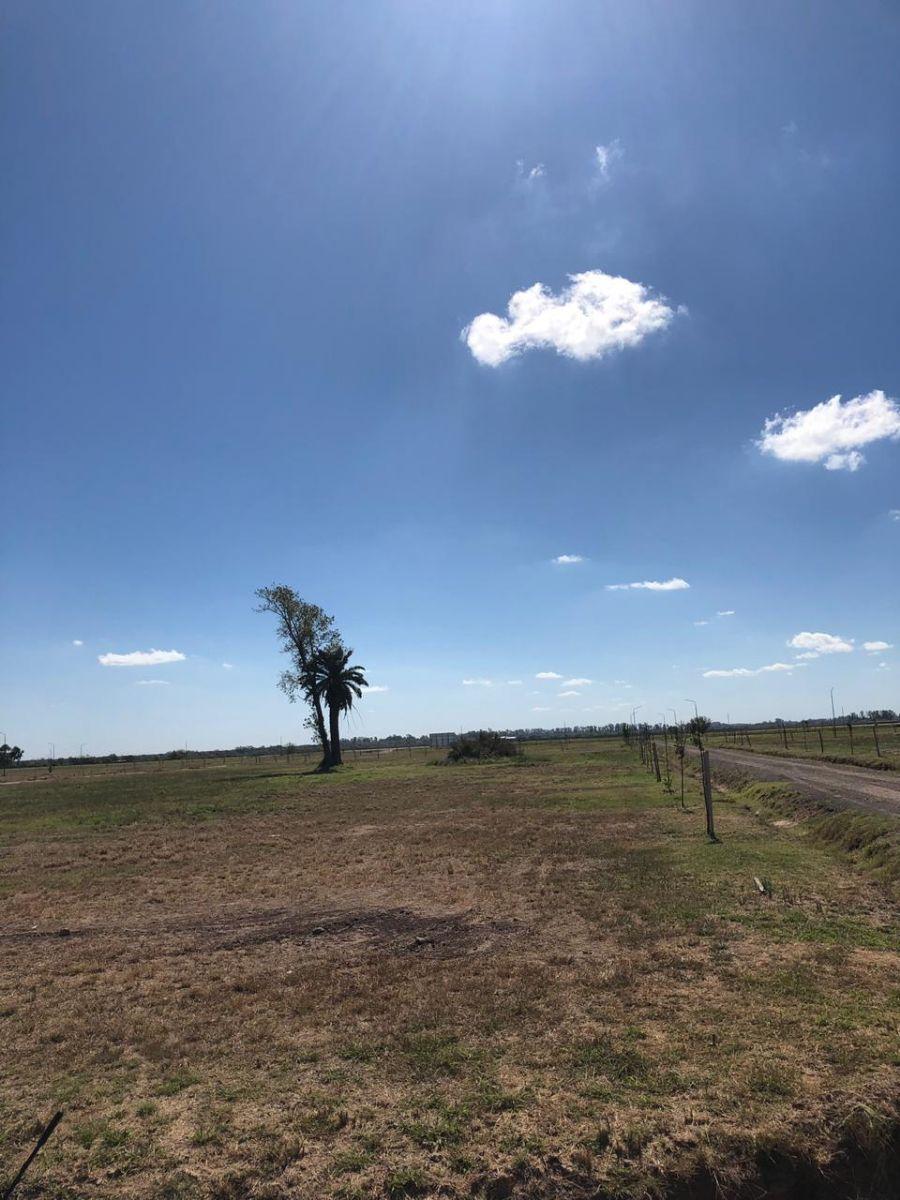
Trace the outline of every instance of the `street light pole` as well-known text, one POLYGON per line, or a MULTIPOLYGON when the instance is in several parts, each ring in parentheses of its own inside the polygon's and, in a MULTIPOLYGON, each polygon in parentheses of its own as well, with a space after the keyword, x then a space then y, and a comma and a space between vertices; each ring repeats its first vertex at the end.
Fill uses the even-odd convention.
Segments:
POLYGON ((693 705, 696 719, 700 718, 699 717, 698 707, 696 701, 689 698, 685 698, 685 701, 693 705))

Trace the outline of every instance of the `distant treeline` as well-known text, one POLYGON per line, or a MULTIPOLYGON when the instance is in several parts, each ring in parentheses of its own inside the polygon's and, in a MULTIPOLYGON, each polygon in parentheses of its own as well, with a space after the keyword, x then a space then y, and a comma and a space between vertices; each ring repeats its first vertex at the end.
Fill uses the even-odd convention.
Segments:
MULTIPOLYGON (((64 765, 129 763, 224 758, 240 758, 317 753, 321 748, 312 742, 259 745, 244 745, 226 749, 188 750, 178 749, 159 754, 148 754, 56 757, 52 760, 48 757, 21 760, 20 766, 64 765)), ((569 726, 550 728, 520 728, 495 730, 500 735, 525 741, 560 740, 620 735, 627 722, 613 722, 602 725, 569 726)), ((742 730, 762 730, 776 728, 800 729, 831 725, 831 715, 795 720, 779 718, 756 722, 732 722, 710 721, 709 731, 742 730)), ((345 740, 344 746, 354 750, 426 747, 431 746, 431 735, 394 734, 380 738, 356 736, 345 740)), ((840 725, 899 721, 900 715, 891 708, 846 713, 836 719, 840 725)), ((476 737, 481 730, 462 731, 459 737, 476 737)), ((662 722, 643 726, 653 730, 663 730, 662 722)))

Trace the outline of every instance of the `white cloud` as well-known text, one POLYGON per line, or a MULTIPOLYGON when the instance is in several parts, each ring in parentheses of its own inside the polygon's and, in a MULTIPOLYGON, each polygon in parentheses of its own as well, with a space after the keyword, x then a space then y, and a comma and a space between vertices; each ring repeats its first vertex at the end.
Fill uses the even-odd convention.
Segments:
POLYGON ((518 679, 514 679, 512 680, 506 680, 507 686, 523 686, 523 681, 518 679))
POLYGON ((562 675, 552 671, 543 671, 535 674, 535 679, 548 680, 559 680, 563 678, 562 675))
POLYGON ((534 706, 531 711, 536 712, 547 712, 551 711, 551 708, 546 706, 534 706))
POLYGON ((518 185, 526 184, 533 184, 546 175, 546 169, 543 163, 537 163, 530 168, 526 168, 524 160, 520 159, 516 161, 516 181, 518 185))
POLYGON ((80 647, 84 645, 83 640, 79 639, 73 639, 72 644, 75 647, 80 647))
POLYGON ((868 641, 863 643, 863 649, 870 653, 879 653, 893 648, 893 645, 884 641, 879 640, 877 641, 868 641))
POLYGON ((480 677, 478 678, 467 678, 462 680, 462 684, 465 686, 473 686, 489 688, 493 686, 493 681, 489 679, 480 677))
POLYGON ((716 613, 717 617, 726 617, 730 616, 735 615, 735 610, 721 610, 716 613))
POLYGON ((612 164, 622 158, 624 154, 620 141, 616 138, 606 145, 601 144, 595 146, 595 163, 599 177, 605 182, 609 180, 612 164))
POLYGON ((563 554, 556 557, 552 560, 553 563, 559 565, 571 565, 583 563, 585 560, 584 556, 578 555, 563 554))
POLYGON ((362 691, 366 694, 373 694, 386 693, 390 690, 388 686, 382 685, 369 685, 362 688, 362 691))
POLYGON ((474 357, 482 364, 495 367, 527 349, 548 348, 579 361, 598 359, 614 351, 640 344, 648 334, 667 328, 674 314, 671 308, 642 284, 594 270, 569 276, 570 282, 557 297, 539 283, 512 295, 508 305, 508 319, 492 313, 481 313, 463 330, 462 336, 474 357))
POLYGON ((761 438, 756 442, 761 451, 784 461, 801 462, 822 462, 827 470, 856 470, 866 461, 858 449, 880 440, 900 438, 900 405, 881 390, 876 390, 843 403, 840 395, 836 395, 808 410, 798 412, 791 416, 777 415, 766 420, 761 438))
POLYGON ((882 670, 890 670, 890 665, 886 662, 880 662, 877 667, 877 669, 882 670))
POLYGON ((136 686, 170 686, 170 681, 158 679, 150 679, 148 680, 140 680, 135 683, 136 686))
POLYGON ((564 681, 562 686, 567 688, 574 687, 576 688, 590 686, 593 682, 591 679, 582 677, 576 677, 564 681))
POLYGON ((704 619, 702 620, 698 620, 693 622, 694 626, 698 627, 707 626, 709 623, 709 621, 704 619))
POLYGON ((126 667, 151 666, 182 661, 187 657, 177 650, 160 650, 152 649, 148 651, 139 651, 123 654, 109 653, 98 656, 98 662, 103 666, 126 667))
POLYGON ((690 587, 689 583, 682 578, 677 577, 664 581, 649 581, 635 582, 624 584, 606 585, 606 590, 638 590, 665 591, 684 590, 690 587))
POLYGON ((559 693, 559 698, 573 697, 580 696, 581 693, 575 690, 567 690, 559 693))
POLYGON ((222 662, 222 668, 228 670, 232 670, 234 666, 231 662, 222 662))
POLYGON ((894 521, 900 522, 900 509, 891 509, 888 514, 890 519, 894 521))
POLYGON ((788 664, 778 662, 755 669, 741 668, 707 670, 703 671, 703 677, 710 678, 749 677, 772 672, 789 672, 795 669, 795 664, 788 664))
POLYGON ((820 632, 808 632, 804 631, 796 635, 786 644, 791 647, 804 652, 794 657, 809 660, 825 655, 839 653, 848 653, 854 650, 852 639, 846 640, 840 637, 820 632))

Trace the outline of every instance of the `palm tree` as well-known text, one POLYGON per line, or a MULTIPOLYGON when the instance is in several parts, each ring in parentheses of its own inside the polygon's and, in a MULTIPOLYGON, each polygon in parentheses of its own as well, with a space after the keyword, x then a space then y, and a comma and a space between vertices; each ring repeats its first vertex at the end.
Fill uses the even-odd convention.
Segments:
POLYGON ((312 683, 315 694, 326 702, 329 710, 330 738, 330 767, 342 764, 339 723, 341 715, 351 709, 355 699, 361 698, 363 688, 368 686, 364 673, 364 668, 349 664, 354 650, 344 647, 340 641, 335 641, 318 652, 312 664, 312 683))

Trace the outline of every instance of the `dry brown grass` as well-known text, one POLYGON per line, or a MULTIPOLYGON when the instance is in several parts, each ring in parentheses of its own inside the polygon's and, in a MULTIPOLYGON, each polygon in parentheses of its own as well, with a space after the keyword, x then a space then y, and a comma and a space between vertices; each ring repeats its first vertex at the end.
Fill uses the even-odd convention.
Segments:
POLYGON ((699 808, 681 814, 621 748, 584 745, 566 751, 545 749, 525 765, 431 766, 425 754, 348 769, 331 778, 275 771, 199 772, 164 784, 153 779, 35 785, 2 794, 0 820, 3 914, 0 929, 0 1154, 11 1166, 56 1104, 67 1117, 21 1195, 185 1198, 547 1194, 642 1193, 666 1178, 738 1179, 789 1152, 810 1171, 849 1144, 873 1143, 872 1163, 885 1149, 898 1080, 900 921, 890 898, 794 828, 765 824, 739 802, 719 804, 720 846, 705 843, 699 808), (771 883, 771 897, 758 894, 753 875, 771 883))

